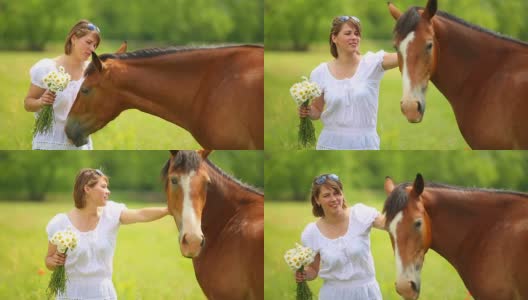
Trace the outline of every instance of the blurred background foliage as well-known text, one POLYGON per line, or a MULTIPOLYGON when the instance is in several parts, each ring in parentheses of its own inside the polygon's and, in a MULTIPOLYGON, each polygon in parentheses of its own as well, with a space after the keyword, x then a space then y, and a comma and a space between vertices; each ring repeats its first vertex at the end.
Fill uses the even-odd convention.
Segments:
POLYGON ((40 51, 45 49, 47 43, 51 41, 63 41, 71 27, 80 19, 88 19, 100 28, 103 40, 134 40, 173 45, 195 43, 263 43, 263 0, 133 0, 92 1, 72 0, 0 0, 0 50, 27 50, 40 51))
MULTIPOLYGON (((21 200, 38 201, 53 200, 57 193, 71 200, 75 177, 81 168, 100 168, 110 179, 110 189, 113 193, 126 192, 126 198, 131 198, 135 201, 166 201, 160 175, 161 169, 170 156, 169 151, 93 151, 89 152, 77 151, 0 151, 0 200, 21 200)), ((264 164, 262 151, 213 151, 207 158, 227 173, 240 180, 263 190, 263 172, 264 164)))
MULTIPOLYGON (((326 1, 308 0, 292 0, 288 1, 276 0, 265 0, 264 11, 265 21, 264 34, 266 49, 283 50, 307 50, 311 44, 324 42, 328 42, 331 21, 335 16, 348 15, 354 15, 360 18, 362 26, 362 34, 364 38, 386 40, 392 39, 392 32, 395 22, 388 12, 387 0, 330 0, 326 1)), ((528 20, 525 13, 528 9, 528 0, 438 0, 438 9, 459 17, 471 23, 523 40, 528 40, 528 20)), ((425 7, 427 0, 391 0, 402 12, 412 6, 425 7)))
POLYGON ((413 181, 417 173, 421 173, 426 181, 441 183, 465 187, 477 187, 514 190, 528 192, 528 152, 522 151, 370 151, 265 151, 265 191, 266 201, 281 200, 306 201, 310 196, 312 179, 316 176, 325 173, 334 173, 338 175, 343 183, 345 194, 349 195, 359 190, 371 190, 383 192, 383 187, 385 176, 391 176, 396 183, 413 181))

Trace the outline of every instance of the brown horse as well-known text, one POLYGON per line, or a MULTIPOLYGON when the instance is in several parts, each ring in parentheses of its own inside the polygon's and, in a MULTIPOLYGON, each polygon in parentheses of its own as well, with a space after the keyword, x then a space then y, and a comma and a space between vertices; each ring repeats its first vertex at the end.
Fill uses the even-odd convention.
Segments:
POLYGON ((461 134, 472 149, 528 149, 528 100, 528 43, 513 39, 470 24, 456 17, 437 10, 437 0, 429 0, 425 9, 413 7, 403 14, 389 2, 390 13, 397 21, 394 31, 394 46, 398 53, 403 82, 403 96, 401 102, 401 109, 409 122, 421 122, 425 110, 425 95, 429 79, 447 99, 452 106, 461 134))
POLYGON ((207 149, 263 149, 263 56, 264 50, 262 46, 244 45, 234 46, 187 48, 149 49, 126 53, 97 55, 92 52, 92 61, 85 71, 85 79, 69 114, 65 130, 68 137, 78 146, 86 143, 88 135, 100 129, 126 109, 136 109, 157 116, 184 128, 191 133, 198 143, 207 149))
POLYGON ((232 178, 206 159, 210 151, 202 151, 171 151, 171 157, 163 168, 162 175, 164 179, 169 209, 174 218, 179 231, 180 250, 183 256, 192 258, 197 280, 208 299, 263 299, 263 253, 264 241, 263 232, 264 194, 232 178))
POLYGON ((388 196, 384 206, 387 227, 394 249, 397 273, 396 290, 405 299, 417 299, 420 291, 420 274, 425 254, 429 248, 433 249, 454 266, 464 283, 475 299, 506 300, 515 300, 528 299, 528 257, 526 253, 528 246, 528 194, 498 190, 470 189, 430 183, 426 184, 419 173, 414 182, 402 184, 396 187, 391 179, 387 177, 385 184, 385 190, 388 196))

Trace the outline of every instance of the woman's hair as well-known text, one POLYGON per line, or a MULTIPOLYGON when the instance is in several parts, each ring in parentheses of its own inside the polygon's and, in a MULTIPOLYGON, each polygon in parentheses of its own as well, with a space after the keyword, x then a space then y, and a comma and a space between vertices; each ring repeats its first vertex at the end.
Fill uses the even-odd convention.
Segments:
MULTIPOLYGON (((312 212, 315 217, 324 217, 324 212, 321 206, 317 204, 317 199, 321 191, 321 187, 323 186, 336 192, 343 193, 343 186, 339 179, 335 180, 327 177, 324 182, 320 183, 315 182, 324 174, 314 178, 312 182, 311 196, 312 212)), ((346 208, 346 202, 344 198, 342 208, 346 208)))
POLYGON ((338 54, 336 44, 332 41, 332 37, 338 35, 342 28, 345 23, 349 25, 350 27, 355 28, 356 28, 359 33, 360 38, 361 36, 361 25, 359 21, 360 20, 355 17, 343 16, 338 16, 340 17, 335 17, 332 22, 332 26, 330 32, 329 38, 330 50, 331 54, 334 58, 338 58, 338 54))
POLYGON ((97 169, 86 168, 80 170, 76 177, 74 186, 73 195, 75 206, 80 209, 85 207, 86 203, 84 187, 87 186, 92 187, 96 185, 100 178, 103 178, 108 184, 109 180, 107 176, 102 173, 103 172, 97 169))
POLYGON ((71 29, 66 38, 64 49, 66 55, 71 54, 72 48, 72 42, 71 40, 74 35, 78 38, 81 38, 88 34, 92 32, 96 32, 96 46, 98 46, 100 42, 100 32, 99 28, 92 23, 87 20, 81 20, 75 24, 71 29))

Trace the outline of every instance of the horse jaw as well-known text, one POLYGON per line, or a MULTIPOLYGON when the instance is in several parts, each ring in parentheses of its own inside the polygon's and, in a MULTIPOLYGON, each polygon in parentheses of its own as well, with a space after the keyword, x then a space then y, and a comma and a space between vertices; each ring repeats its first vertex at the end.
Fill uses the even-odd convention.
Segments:
POLYGON ((65 132, 67 136, 72 142, 75 146, 79 147, 88 143, 88 139, 87 135, 84 135, 84 131, 81 126, 79 121, 75 119, 69 118, 68 117, 67 122, 65 129, 65 132))

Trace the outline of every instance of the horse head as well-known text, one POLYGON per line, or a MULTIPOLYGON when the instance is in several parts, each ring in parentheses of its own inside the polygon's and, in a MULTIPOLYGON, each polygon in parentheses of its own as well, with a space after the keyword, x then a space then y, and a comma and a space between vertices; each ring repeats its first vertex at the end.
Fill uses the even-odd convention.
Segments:
POLYGON ((415 7, 409 9, 403 14, 389 1, 389 10, 393 18, 397 21, 394 30, 394 47, 398 55, 399 67, 402 74, 403 90, 403 95, 401 101, 401 110, 409 122, 416 123, 421 121, 425 112, 425 96, 429 80, 433 75, 436 69, 438 48, 438 43, 435 37, 432 20, 437 10, 437 0, 428 0, 426 7, 420 11, 415 7))
POLYGON ((205 238, 201 226, 202 212, 206 202, 207 190, 210 180, 206 167, 203 163, 211 151, 210 150, 188 151, 181 151, 173 150, 170 157, 162 171, 162 175, 165 179, 165 189, 167 196, 169 211, 173 216, 179 232, 179 242, 182 255, 190 258, 198 256, 205 243, 205 238))
MULTIPOLYGON (((99 58, 95 52, 92 52, 92 60, 85 72, 85 77, 70 111, 67 120, 65 130, 67 137, 77 146, 85 145, 88 141, 88 135, 98 130, 103 127, 110 121, 117 117, 123 109, 116 105, 116 101, 119 97, 110 84, 111 78, 108 66, 99 58)), ((125 53, 127 48, 126 42, 123 43, 115 54, 125 53)))
POLYGON ((424 188, 424 181, 421 175, 418 173, 412 185, 408 184, 402 184, 396 187, 390 177, 386 178, 384 187, 388 197, 385 203, 383 212, 386 214, 386 222, 394 252, 395 257, 397 274, 395 286, 398 293, 406 300, 413 300, 418 299, 420 291, 421 273, 425 254, 430 247, 431 243, 431 221, 429 216, 424 207, 422 199, 424 188))

